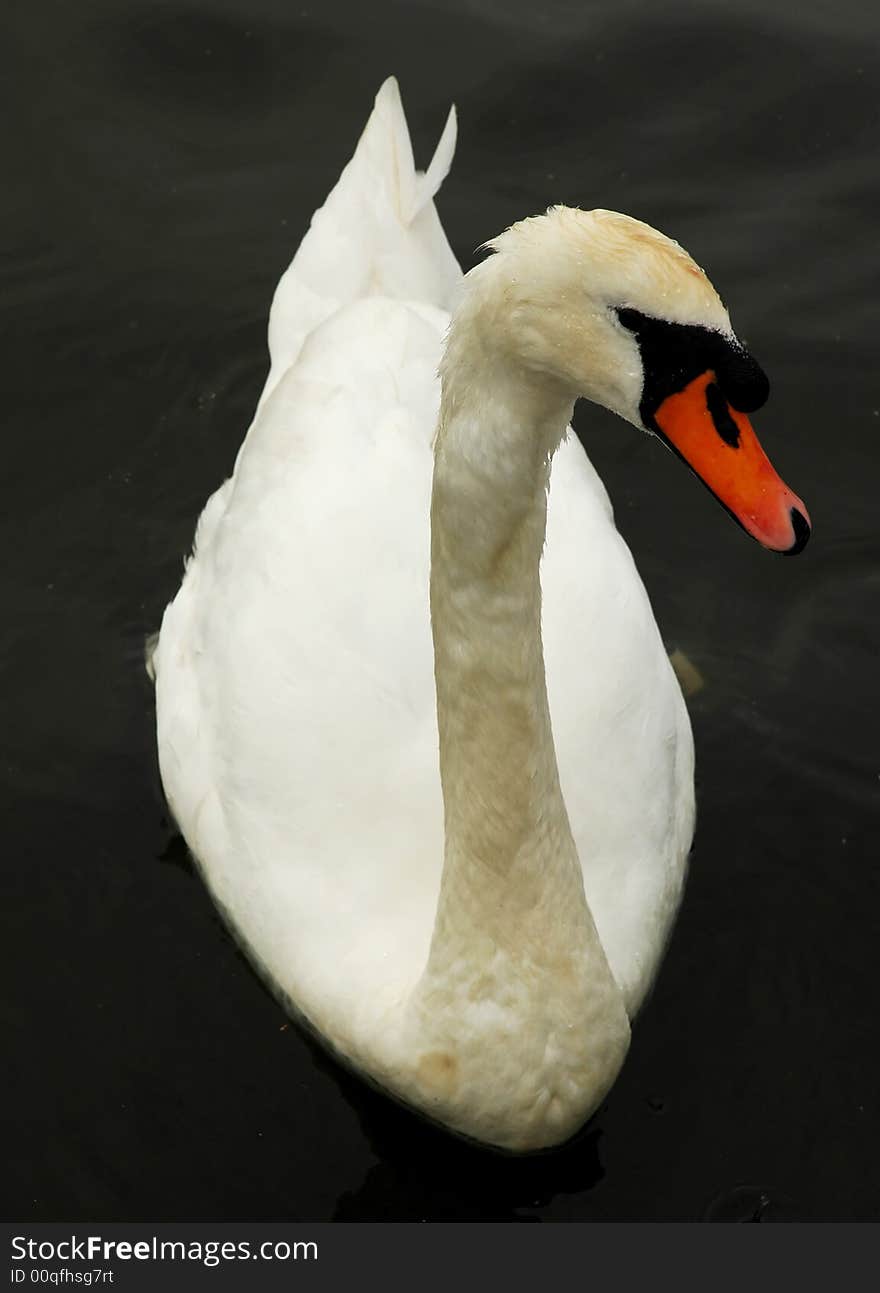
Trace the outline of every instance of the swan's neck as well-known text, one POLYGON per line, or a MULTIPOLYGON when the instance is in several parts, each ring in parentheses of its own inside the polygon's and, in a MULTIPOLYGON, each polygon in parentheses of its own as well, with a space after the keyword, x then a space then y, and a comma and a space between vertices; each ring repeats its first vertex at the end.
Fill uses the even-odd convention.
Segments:
POLYGON ((521 955, 546 945, 546 932, 535 912, 545 908, 548 894, 560 911, 586 913, 581 872, 560 787, 547 698, 541 632, 540 560, 545 536, 550 457, 565 429, 572 405, 556 390, 536 389, 502 363, 486 362, 479 381, 447 363, 436 446, 431 518, 431 610, 434 641, 440 764, 445 814, 445 867, 432 956, 434 963, 463 938, 465 947, 514 944, 521 955))
MULTIPOLYGON (((558 388, 538 383, 495 355, 464 342, 453 324, 444 365, 431 510, 431 606, 445 831, 444 868, 430 955, 413 1003, 428 1068, 419 1074, 423 1086, 435 1084, 439 1103, 467 1084, 478 1104, 498 1083, 523 1082, 523 1100, 535 1103, 517 1136, 564 1134, 609 1087, 629 1042, 626 1016, 585 899, 582 874, 560 786, 547 697, 541 631, 540 563, 545 534, 550 459, 565 430, 573 400, 558 388)), ((498 1130, 471 1122, 464 1129, 505 1144, 498 1130)))

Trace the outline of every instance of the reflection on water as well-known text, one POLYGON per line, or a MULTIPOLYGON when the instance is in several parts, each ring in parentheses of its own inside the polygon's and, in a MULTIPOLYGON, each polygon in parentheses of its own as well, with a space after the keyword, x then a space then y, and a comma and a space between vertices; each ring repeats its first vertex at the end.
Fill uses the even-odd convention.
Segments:
POLYGON ((876 1216, 878 1043, 871 987, 876 975, 876 826, 880 795, 876 610, 880 570, 874 483, 879 423, 867 268, 874 263, 878 57, 874 19, 849 0, 825 14, 756 4, 665 7, 662 16, 639 4, 455 6, 338 3, 321 12, 276 1, 190 0, 154 5, 94 1, 54 9, 51 22, 21 7, 10 18, 11 143, 0 240, 0 286, 9 324, 4 345, 7 601, 0 651, 8 698, 0 774, 7 797, 7 944, 29 971, 21 997, 4 1008, 19 1129, 12 1133, 5 1183, 18 1214, 37 1217, 462 1217, 770 1220, 876 1216), (439 206, 460 259, 513 219, 558 201, 628 210, 679 237, 718 281, 738 329, 772 377, 773 397, 756 422, 771 457, 810 506, 816 533, 803 558, 778 562, 751 546, 670 457, 603 414, 579 407, 576 425, 608 486, 668 642, 686 663, 698 755, 699 829, 683 916, 621 1079, 584 1136, 559 1152, 522 1162, 483 1152, 439 1133, 342 1072, 285 1022, 231 945, 173 835, 156 788, 151 693, 142 669, 142 645, 174 591, 202 502, 228 472, 265 375, 265 316, 276 278, 352 146, 376 87, 397 71, 423 157, 454 97, 461 117, 461 150, 439 206), (52 1182, 31 1152, 35 1140, 53 1143, 52 1182))
POLYGON ((771 1189, 752 1186, 738 1186, 713 1201, 707 1209, 703 1219, 712 1222, 733 1222, 744 1223, 800 1220, 801 1216, 796 1206, 790 1200, 776 1195, 771 1189))

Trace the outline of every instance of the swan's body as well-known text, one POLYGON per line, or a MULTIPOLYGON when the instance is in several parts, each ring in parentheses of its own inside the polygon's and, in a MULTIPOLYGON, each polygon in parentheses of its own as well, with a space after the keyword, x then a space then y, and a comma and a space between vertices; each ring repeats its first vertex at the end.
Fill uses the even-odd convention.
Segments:
MULTIPOLYGON (((426 177, 416 176, 395 84, 387 83, 352 161, 278 287, 270 323, 271 373, 233 474, 205 507, 181 590, 166 612, 155 657, 160 767, 170 804, 218 905, 274 988, 346 1059, 391 1092, 465 1134, 520 1151, 555 1143, 572 1133, 607 1091, 626 1053, 630 1020, 652 983, 679 902, 693 826, 693 747, 686 710, 644 591, 597 474, 566 425, 574 392, 530 355, 524 367, 483 352, 503 329, 489 266, 523 250, 502 239, 458 310, 446 350, 442 416, 436 372, 461 278, 431 202, 452 156, 451 126, 426 177), (546 482, 553 455, 543 559, 546 482)), ((722 332, 730 324, 705 279, 697 280, 669 310, 688 322, 695 308, 722 332)), ((626 398, 609 387, 595 396, 630 417, 626 398)))

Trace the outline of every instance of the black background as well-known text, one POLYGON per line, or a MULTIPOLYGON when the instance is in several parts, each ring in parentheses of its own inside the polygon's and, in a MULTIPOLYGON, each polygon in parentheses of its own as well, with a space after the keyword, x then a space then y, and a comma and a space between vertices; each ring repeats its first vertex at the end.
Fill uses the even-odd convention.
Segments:
POLYGON ((0 784, 3 850, 4 1163, 0 1211, 28 1219, 246 1218, 861 1219, 878 1216, 877 821, 880 780, 878 729, 876 472, 880 406, 876 377, 877 23, 868 0, 812 4, 547 0, 300 4, 295 0, 87 0, 82 6, 42 1, 5 14, 0 210, 3 430, 0 784), (755 419, 766 449, 813 514, 814 540, 797 561, 774 559, 749 542, 669 454, 602 412, 581 407, 577 425, 611 494, 669 647, 685 650, 707 682, 691 703, 698 753, 699 828, 686 901, 668 957, 619 1081, 588 1131, 564 1151, 516 1161, 462 1145, 375 1095, 323 1057, 279 1012, 227 938, 165 815, 154 764, 152 696, 141 666, 143 640, 175 591, 200 507, 229 470, 266 373, 265 320, 274 284, 353 147, 381 80, 398 74, 420 161, 426 162, 452 98, 460 108, 460 147, 438 207, 460 260, 511 221, 558 201, 626 210, 680 239, 716 281, 740 334, 772 378, 771 402, 755 419))

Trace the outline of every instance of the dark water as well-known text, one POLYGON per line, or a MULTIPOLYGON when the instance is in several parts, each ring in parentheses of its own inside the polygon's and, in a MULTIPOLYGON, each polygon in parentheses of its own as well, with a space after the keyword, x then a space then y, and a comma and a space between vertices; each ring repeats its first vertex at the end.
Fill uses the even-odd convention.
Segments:
POLYGON ((877 478, 880 399, 877 376, 878 26, 867 3, 630 3, 399 3, 304 5, 284 0, 91 0, 80 6, 42 2, 5 15, 4 185, 0 201, 3 398, 2 784, 5 1113, 2 1213, 33 1219, 193 1218, 864 1219, 880 1212, 880 1046, 877 1014, 880 791, 877 478), (151 692, 139 666, 143 639, 176 589, 198 510, 229 468, 265 375, 265 319, 273 285, 353 145, 377 86, 397 72, 423 160, 454 97, 462 120, 459 156, 439 206, 459 258, 514 219, 557 201, 627 210, 680 238, 717 281, 740 332, 772 377, 774 396, 756 421, 770 455, 813 512, 814 541, 797 561, 774 560, 748 541, 670 455, 604 414, 581 409, 578 426, 611 493, 669 646, 684 650, 706 679, 691 705, 698 749, 700 822, 687 897, 667 961, 616 1088, 579 1142, 537 1160, 512 1161, 453 1142, 343 1074, 285 1021, 225 935, 165 816, 154 766, 151 692))

